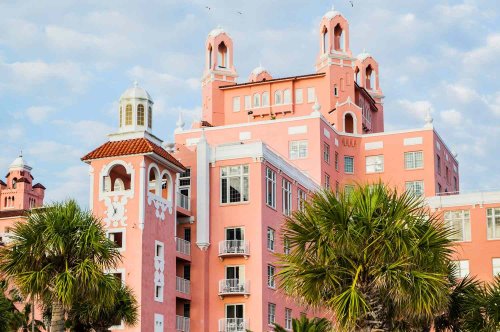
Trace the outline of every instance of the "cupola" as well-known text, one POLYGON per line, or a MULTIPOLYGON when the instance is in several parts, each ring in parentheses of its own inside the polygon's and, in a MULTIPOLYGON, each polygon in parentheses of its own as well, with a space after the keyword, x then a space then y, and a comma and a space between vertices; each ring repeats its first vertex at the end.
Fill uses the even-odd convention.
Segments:
POLYGON ((132 87, 128 89, 121 95, 119 105, 119 132, 125 132, 146 131, 151 132, 153 123, 153 106, 154 102, 148 92, 144 88, 140 87, 136 81, 132 87))
POLYGON ((254 69, 251 73, 248 80, 250 81, 248 82, 256 82, 268 80, 272 79, 272 77, 268 71, 261 65, 260 65, 254 69))

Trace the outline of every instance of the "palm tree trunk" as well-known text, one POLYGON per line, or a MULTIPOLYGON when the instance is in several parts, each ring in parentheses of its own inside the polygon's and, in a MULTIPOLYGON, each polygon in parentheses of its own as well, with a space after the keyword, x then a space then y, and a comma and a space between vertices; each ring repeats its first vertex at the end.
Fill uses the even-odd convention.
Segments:
POLYGON ((64 332, 65 330, 65 318, 64 311, 62 303, 56 300, 52 304, 51 328, 50 327, 51 332, 64 332))

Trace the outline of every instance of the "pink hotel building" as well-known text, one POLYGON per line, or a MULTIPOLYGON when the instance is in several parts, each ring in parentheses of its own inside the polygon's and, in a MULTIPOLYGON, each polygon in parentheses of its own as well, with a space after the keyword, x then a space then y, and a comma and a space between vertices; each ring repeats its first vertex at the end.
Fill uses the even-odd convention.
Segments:
MULTIPOLYGON (((83 157, 90 170, 90 208, 102 219, 110 238, 116 242, 124 256, 123 264, 112 272, 133 288, 140 303, 140 322, 134 329, 116 325, 113 330, 142 331, 188 331, 202 332, 270 331, 273 321, 291 330, 291 319, 303 315, 315 315, 277 290, 274 276, 277 271, 275 253, 286 253, 287 247, 280 237, 280 228, 284 217, 300 207, 308 194, 322 187, 350 191, 354 182, 374 182, 379 181, 426 196, 431 208, 441 212, 445 221, 457 229, 458 263, 460 276, 470 273, 489 281, 500 269, 500 193, 459 194, 459 163, 435 130, 430 115, 421 129, 384 132, 383 94, 379 81, 379 66, 368 52, 353 56, 349 46, 349 24, 339 12, 329 11, 322 18, 319 29, 317 57, 313 74, 274 78, 262 66, 253 70, 246 83, 236 83, 237 74, 233 60, 233 40, 221 27, 210 32, 205 46, 206 64, 202 79, 202 120, 186 130, 181 116, 175 131, 175 143, 165 143, 153 133, 153 100, 147 92, 136 84, 120 97, 118 131, 109 135, 109 141, 83 157)), ((17 189, 32 193, 37 207, 43 199, 43 185, 31 186, 30 177, 25 174, 22 187, 11 178, 18 172, 27 172, 26 164, 18 158, 9 171, 6 183, 0 181, 0 234, 6 242, 13 220, 21 218, 30 195, 9 199, 17 189)))

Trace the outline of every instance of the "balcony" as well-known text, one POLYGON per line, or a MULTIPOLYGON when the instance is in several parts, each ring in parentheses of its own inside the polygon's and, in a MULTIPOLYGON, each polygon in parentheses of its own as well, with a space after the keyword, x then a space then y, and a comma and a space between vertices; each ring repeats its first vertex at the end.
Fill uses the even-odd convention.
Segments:
POLYGON ((177 314, 176 319, 176 331, 189 332, 190 330, 190 319, 189 317, 179 316, 177 314))
POLYGON ((182 208, 183 209, 187 210, 185 211, 190 211, 190 197, 179 192, 177 192, 177 206, 182 208))
POLYGON ((235 256, 244 256, 245 259, 247 259, 249 255, 249 243, 245 240, 224 240, 219 243, 219 257, 222 261, 224 257, 235 256))
POLYGON ((182 255, 183 256, 190 256, 191 252, 191 244, 190 242, 180 238, 176 237, 175 236, 176 248, 176 252, 182 255))
POLYGON ((246 297, 248 297, 250 289, 250 285, 249 281, 245 281, 240 279, 223 279, 219 281, 219 296, 222 298, 229 295, 243 295, 246 297))
POLYGON ((176 291, 182 294, 189 295, 190 295, 190 280, 185 279, 177 276, 176 279, 176 291))
POLYGON ((249 327, 248 321, 247 319, 239 318, 224 318, 219 320, 219 327, 218 331, 221 332, 245 332, 249 327))

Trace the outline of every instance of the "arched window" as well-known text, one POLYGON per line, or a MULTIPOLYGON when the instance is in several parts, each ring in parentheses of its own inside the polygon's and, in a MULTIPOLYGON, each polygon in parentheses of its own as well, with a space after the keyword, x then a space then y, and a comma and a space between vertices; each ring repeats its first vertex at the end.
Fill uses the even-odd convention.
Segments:
POLYGON ((290 89, 286 89, 285 91, 284 89, 284 104, 291 104, 291 91, 290 89))
POLYGON ((377 88, 377 78, 376 71, 374 70, 372 70, 371 81, 371 85, 373 90, 376 90, 377 88))
POLYGON ((137 107, 137 125, 142 126, 144 126, 144 120, 145 114, 144 109, 144 105, 140 104, 137 107))
POLYGON ((157 171, 154 167, 150 169, 148 183, 148 191, 153 194, 158 194, 158 191, 157 180, 159 176, 157 173, 157 171))
POLYGON ((170 200, 171 198, 169 192, 170 187, 169 178, 167 174, 165 173, 162 178, 161 181, 161 195, 163 199, 170 200))
POLYGON ((281 90, 276 90, 274 94, 274 104, 277 105, 281 105, 283 103, 282 94, 281 90))
POLYGON ((150 105, 148 108, 148 128, 152 129, 152 108, 150 105))
POLYGON ((108 174, 103 177, 103 192, 120 191, 129 190, 131 186, 131 175, 127 173, 127 171, 123 165, 117 164, 110 169, 108 174))
POLYGON ((209 45, 208 52, 208 68, 211 69, 212 67, 212 56, 213 54, 212 45, 209 45))
POLYGON ((344 131, 347 133, 354 133, 354 120, 351 114, 350 113, 346 113, 344 119, 344 131))
POLYGON ((14 178, 12 181, 12 189, 16 189, 17 187, 17 182, 18 182, 17 178, 14 178))
POLYGON ((123 113, 122 106, 120 106, 119 113, 119 127, 121 128, 123 124, 123 113))
POLYGON ((260 107, 261 105, 261 99, 260 94, 256 93, 253 96, 253 105, 254 109, 256 107, 260 107))
POLYGON ((322 32, 322 51, 325 55, 326 52, 327 54, 329 50, 328 49, 328 29, 324 25, 322 32))
POLYGON ((338 51, 342 50, 341 45, 342 44, 341 39, 343 32, 341 27, 340 24, 337 24, 334 29, 334 48, 337 52, 338 51))
POLYGON ((345 33, 342 31, 340 35, 339 42, 340 50, 345 51, 345 33))
POLYGON ((367 69, 366 67, 366 81, 365 88, 368 89, 372 89, 371 85, 371 81, 372 69, 371 65, 368 65, 367 69))
POLYGON ((360 68, 356 67, 354 73, 354 78, 355 82, 359 85, 359 69, 360 68))
POLYGON ((227 48, 224 42, 221 42, 218 47, 218 67, 222 68, 226 68, 227 66, 227 48))
POLYGON ((125 115, 125 126, 132 125, 132 106, 131 104, 127 104, 126 106, 125 115))
POLYGON ((265 107, 269 106, 269 93, 267 92, 263 92, 262 95, 262 106, 265 107))

